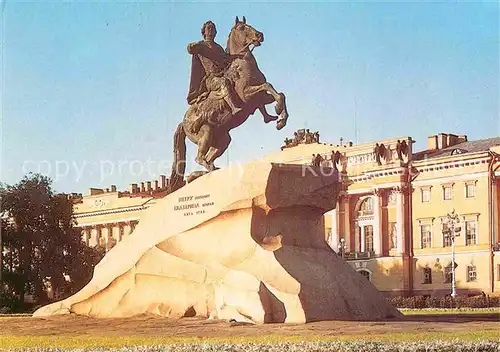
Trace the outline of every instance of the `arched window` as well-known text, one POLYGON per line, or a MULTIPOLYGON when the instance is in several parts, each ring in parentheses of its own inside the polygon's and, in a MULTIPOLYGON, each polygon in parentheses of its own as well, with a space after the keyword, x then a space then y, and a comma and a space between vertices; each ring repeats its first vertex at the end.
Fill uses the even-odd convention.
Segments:
POLYGON ((371 273, 367 270, 361 269, 362 270, 358 270, 358 273, 363 276, 368 280, 370 281, 371 277, 371 273))
POLYGON ((373 215, 373 199, 370 197, 368 197, 363 200, 359 207, 358 215, 361 216, 369 215, 373 215))

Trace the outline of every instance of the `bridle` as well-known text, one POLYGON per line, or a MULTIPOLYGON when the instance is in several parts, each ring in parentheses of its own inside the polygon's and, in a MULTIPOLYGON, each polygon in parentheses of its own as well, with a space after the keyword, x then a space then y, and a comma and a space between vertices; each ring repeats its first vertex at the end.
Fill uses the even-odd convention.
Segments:
MULTIPOLYGON (((257 45, 255 45, 252 41, 248 43, 243 47, 236 53, 232 54, 233 55, 240 55, 252 45, 254 45, 253 47, 249 49, 249 51, 251 54, 257 45)), ((231 37, 232 31, 237 27, 233 28, 233 29, 230 34, 230 39, 231 37)))

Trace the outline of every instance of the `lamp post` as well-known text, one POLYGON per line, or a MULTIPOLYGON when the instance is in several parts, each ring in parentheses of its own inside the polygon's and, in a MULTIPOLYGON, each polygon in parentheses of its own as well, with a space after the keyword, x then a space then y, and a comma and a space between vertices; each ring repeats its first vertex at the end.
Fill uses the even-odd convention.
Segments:
POLYGON ((455 276, 455 250, 454 252, 455 237, 458 237, 460 234, 461 227, 456 225, 460 222, 458 214, 455 213, 455 209, 453 209, 452 212, 446 215, 447 219, 447 229, 445 232, 445 236, 449 238, 451 241, 452 261, 451 265, 452 275, 452 279, 451 297, 454 298, 456 297, 455 276))
POLYGON ((344 258, 344 255, 346 247, 345 243, 345 239, 343 237, 341 238, 340 239, 340 243, 338 245, 339 251, 342 258, 344 258))

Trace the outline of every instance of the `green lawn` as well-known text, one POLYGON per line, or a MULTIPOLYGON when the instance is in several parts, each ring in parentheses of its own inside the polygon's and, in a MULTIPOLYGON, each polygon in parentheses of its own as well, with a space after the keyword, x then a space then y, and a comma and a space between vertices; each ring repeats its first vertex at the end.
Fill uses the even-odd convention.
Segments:
MULTIPOLYGON (((340 333, 336 336, 319 335, 320 332, 312 330, 306 335, 300 336, 301 332, 297 332, 298 336, 281 336, 277 330, 274 334, 263 331, 261 336, 228 337, 182 337, 164 336, 160 337, 148 336, 107 336, 85 335, 78 333, 74 335, 57 335, 57 331, 51 336, 32 336, 6 335, 2 336, 0 330, 0 350, 51 348, 76 349, 87 348, 116 348, 138 346, 148 346, 211 343, 237 344, 248 343, 267 344, 309 342, 336 342, 349 343, 362 341, 388 343, 418 343, 434 341, 454 341, 472 343, 480 341, 493 341, 500 342, 500 329, 495 329, 496 320, 493 320, 486 329, 463 329, 459 331, 436 331, 404 330, 404 332, 393 332, 388 325, 386 334, 376 330, 371 334, 366 333, 362 327, 345 336, 340 333)), ((493 308, 475 309, 466 308, 462 309, 421 309, 417 310, 405 309, 401 311, 407 316, 416 315, 452 315, 477 314, 498 316, 500 321, 500 308, 493 308)), ((4 316, 7 322, 9 317, 0 315, 0 319, 4 316)), ((13 318, 19 318, 18 314, 13 318)))
POLYGON ((256 337, 202 338, 148 337, 133 336, 125 337, 78 336, 0 336, 0 349, 48 348, 52 347, 77 349, 78 348, 114 348, 138 346, 146 346, 178 344, 215 343, 227 343, 231 344, 248 343, 278 343, 307 341, 311 342, 320 341, 334 341, 349 342, 356 341, 387 342, 404 342, 445 341, 454 341, 458 340, 466 342, 487 341, 500 341, 500 331, 481 331, 438 333, 398 333, 374 335, 353 335, 337 337, 311 336, 280 336, 276 335, 256 337))

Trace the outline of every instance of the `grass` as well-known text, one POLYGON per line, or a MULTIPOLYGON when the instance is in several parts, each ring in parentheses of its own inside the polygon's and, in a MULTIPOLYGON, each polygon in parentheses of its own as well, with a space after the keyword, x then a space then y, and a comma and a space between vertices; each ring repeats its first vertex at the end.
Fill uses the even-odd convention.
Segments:
POLYGON ((487 330, 485 331, 478 331, 438 333, 420 333, 398 333, 374 335, 353 335, 336 337, 330 336, 286 336, 272 335, 256 337, 201 338, 194 337, 190 338, 125 336, 59 336, 0 336, 0 349, 10 349, 61 348, 75 349, 80 348, 115 348, 139 346, 148 346, 208 343, 226 343, 233 344, 252 343, 271 344, 289 342, 326 342, 331 341, 350 342, 357 341, 386 342, 420 342, 441 340, 442 341, 454 341, 459 340, 465 342, 490 341, 500 341, 500 335, 498 331, 487 330))
POLYGON ((0 314, 0 318, 16 317, 31 317, 32 315, 33 314, 23 313, 10 313, 6 314, 0 314))
MULTIPOLYGON (((376 330, 374 334, 364 333, 360 330, 351 335, 330 336, 320 335, 317 331, 315 335, 300 335, 302 332, 296 332, 297 336, 285 335, 277 335, 265 332, 260 336, 216 337, 207 337, 143 336, 130 336, 64 335, 59 334, 38 336, 0 335, 0 351, 18 349, 30 349, 34 350, 55 348, 68 349, 105 349, 144 346, 155 346, 197 344, 241 344, 245 343, 264 344, 294 343, 305 342, 331 342, 348 343, 361 342, 400 343, 422 343, 440 341, 456 341, 466 343, 476 343, 480 341, 487 341, 500 342, 500 329, 495 329, 495 325, 480 330, 466 329, 459 331, 428 331, 414 330, 395 332, 382 333, 376 330)), ((483 308, 439 309, 434 308, 430 309, 400 309, 406 316, 417 315, 464 315, 471 314, 494 315, 500 314, 500 308, 483 308)), ((5 318, 8 325, 8 319, 17 318, 24 315, 0 315, 0 319, 5 318)))

